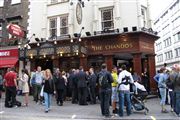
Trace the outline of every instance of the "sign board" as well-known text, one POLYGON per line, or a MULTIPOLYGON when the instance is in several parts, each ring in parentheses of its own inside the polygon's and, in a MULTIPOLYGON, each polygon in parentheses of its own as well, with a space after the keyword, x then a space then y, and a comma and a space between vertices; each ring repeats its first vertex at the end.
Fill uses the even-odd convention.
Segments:
POLYGON ((7 26, 7 30, 11 35, 22 38, 24 37, 24 32, 21 28, 21 27, 15 24, 10 24, 7 26))

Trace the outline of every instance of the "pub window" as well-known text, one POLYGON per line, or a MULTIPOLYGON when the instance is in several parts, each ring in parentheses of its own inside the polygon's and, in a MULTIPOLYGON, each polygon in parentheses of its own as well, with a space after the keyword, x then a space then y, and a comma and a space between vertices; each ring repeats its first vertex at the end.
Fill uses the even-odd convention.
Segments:
POLYGON ((114 27, 113 13, 113 8, 107 8, 109 9, 105 9, 101 10, 101 18, 102 30, 107 29, 113 29, 114 27))
POLYGON ((58 36, 57 35, 57 18, 51 18, 49 21, 49 27, 50 37, 58 36))
POLYGON ((68 34, 68 16, 67 15, 65 16, 60 16, 60 35, 63 35, 68 34))
POLYGON ((175 51, 176 57, 180 57, 180 47, 178 48, 176 48, 175 51))
POLYGON ((21 0, 12 0, 11 3, 12 4, 16 4, 21 3, 21 0))

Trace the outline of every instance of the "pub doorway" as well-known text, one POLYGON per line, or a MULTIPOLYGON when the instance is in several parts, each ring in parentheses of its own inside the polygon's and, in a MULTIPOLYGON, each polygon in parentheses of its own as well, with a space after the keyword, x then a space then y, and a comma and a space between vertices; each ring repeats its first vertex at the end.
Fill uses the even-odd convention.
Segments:
POLYGON ((41 66, 42 70, 50 69, 52 73, 53 71, 53 61, 50 59, 36 59, 35 65, 37 66, 41 66))
POLYGON ((60 70, 63 71, 69 72, 70 69, 79 69, 80 63, 80 62, 79 58, 75 57, 63 57, 65 58, 60 58, 59 60, 60 66, 60 70))

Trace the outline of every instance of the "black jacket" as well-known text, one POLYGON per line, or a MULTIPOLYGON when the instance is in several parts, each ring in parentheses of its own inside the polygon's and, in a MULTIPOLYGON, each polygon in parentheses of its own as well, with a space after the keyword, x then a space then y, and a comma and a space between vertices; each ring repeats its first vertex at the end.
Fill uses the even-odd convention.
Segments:
POLYGON ((48 79, 50 80, 45 80, 44 85, 44 92, 45 92, 49 94, 53 94, 54 92, 54 84, 53 79, 48 79))
POLYGON ((56 90, 65 89, 65 80, 62 76, 54 75, 53 78, 55 85, 56 90))
POLYGON ((77 86, 78 88, 83 87, 87 87, 87 76, 85 72, 81 71, 80 70, 78 74, 76 74, 77 82, 77 86))
POLYGON ((97 77, 95 74, 91 74, 90 76, 89 74, 89 80, 88 78, 89 86, 90 87, 94 87, 95 88, 96 87, 97 77))

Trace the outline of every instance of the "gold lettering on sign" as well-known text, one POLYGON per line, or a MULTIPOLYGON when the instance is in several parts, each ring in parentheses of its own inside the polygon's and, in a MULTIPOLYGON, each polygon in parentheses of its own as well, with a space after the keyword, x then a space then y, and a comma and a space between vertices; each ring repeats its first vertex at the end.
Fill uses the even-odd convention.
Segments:
POLYGON ((92 45, 92 49, 95 51, 101 51, 102 50, 102 46, 96 46, 92 45))
POLYGON ((133 46, 133 44, 131 43, 120 43, 122 44, 112 45, 106 45, 102 46, 102 45, 97 46, 93 45, 90 47, 95 51, 108 50, 121 49, 126 49, 134 47, 133 46))

